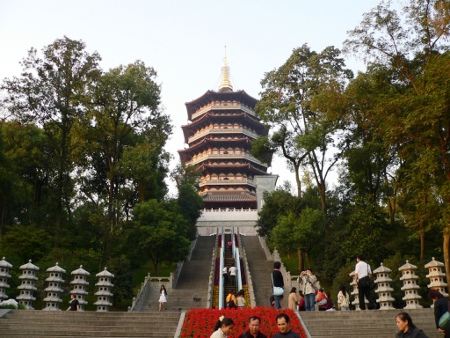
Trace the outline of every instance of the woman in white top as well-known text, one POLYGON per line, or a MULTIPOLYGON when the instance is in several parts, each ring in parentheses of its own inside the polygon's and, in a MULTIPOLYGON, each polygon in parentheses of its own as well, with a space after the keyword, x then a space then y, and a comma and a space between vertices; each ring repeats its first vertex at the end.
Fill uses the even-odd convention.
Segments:
POLYGON ((160 291, 159 306, 159 311, 165 310, 165 304, 167 301, 167 292, 164 286, 165 285, 161 285, 160 291))
POLYGON ((346 289, 344 285, 340 285, 340 290, 337 297, 338 301, 338 309, 340 309, 342 311, 348 311, 350 302, 349 299, 349 295, 347 291, 346 293, 346 289))
POLYGON ((211 338, 227 338, 229 333, 230 333, 234 326, 234 321, 230 318, 222 316, 221 316, 216 324, 215 329, 215 330, 210 337, 211 338))

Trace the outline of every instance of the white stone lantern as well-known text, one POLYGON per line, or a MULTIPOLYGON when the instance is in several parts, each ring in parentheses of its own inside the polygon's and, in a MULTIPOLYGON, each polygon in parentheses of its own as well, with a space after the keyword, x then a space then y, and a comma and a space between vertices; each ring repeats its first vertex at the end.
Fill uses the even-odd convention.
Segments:
POLYGON ((113 305, 110 303, 110 299, 113 295, 109 290, 114 286, 111 282, 112 278, 114 278, 114 275, 107 271, 106 266, 103 271, 97 274, 96 277, 98 277, 98 283, 94 284, 98 287, 98 291, 94 294, 97 296, 97 301, 93 304, 97 306, 97 312, 104 312, 109 311, 109 307, 113 305))
MULTIPOLYGON (((352 291, 350 294, 355 297, 354 298, 354 300, 350 303, 355 306, 355 310, 362 310, 360 309, 359 298, 359 290, 357 285, 357 281, 355 279, 355 273, 354 271, 349 274, 349 275, 352 279, 352 281, 350 284, 353 290, 352 291)), ((365 297, 365 299, 364 299, 367 306, 368 302, 368 301, 365 297)))
POLYGON ((417 270, 417 267, 411 264, 407 260, 405 265, 401 266, 398 270, 402 272, 402 277, 400 277, 400 280, 403 281, 404 286, 400 289, 405 292, 405 296, 402 299, 406 301, 406 305, 403 309, 418 309, 423 307, 419 303, 421 296, 417 293, 420 287, 417 283, 418 276, 415 274, 415 270, 417 270))
POLYGON ((0 301, 8 299, 8 297, 6 293, 6 289, 10 287, 7 283, 9 278, 12 276, 9 274, 9 270, 13 267, 10 263, 5 260, 5 256, 3 258, 0 262, 0 301))
POLYGON ((395 299, 391 296, 391 292, 393 292, 393 288, 391 288, 392 279, 389 277, 389 273, 393 271, 386 267, 381 262, 381 266, 374 270, 373 272, 376 276, 376 280, 374 282, 377 286, 375 292, 378 296, 377 302, 380 306, 380 310, 385 310, 394 309, 393 304, 395 299))
POLYGON ((20 290, 20 294, 17 298, 19 304, 23 304, 28 310, 35 310, 32 306, 32 302, 35 301, 34 292, 38 288, 36 288, 35 284, 38 279, 35 272, 39 271, 39 268, 33 264, 31 258, 28 263, 23 265, 18 268, 22 271, 22 275, 18 277, 21 281, 21 285, 16 289, 20 290))
POLYGON ((434 256, 431 261, 424 266, 425 268, 429 269, 429 274, 425 276, 430 279, 430 284, 426 285, 429 289, 433 289, 438 291, 445 297, 449 296, 446 292, 447 283, 444 282, 445 274, 442 270, 444 263, 435 260, 434 256))
POLYGON ((90 283, 86 280, 90 275, 90 273, 83 269, 81 264, 80 268, 75 270, 70 273, 73 275, 73 279, 70 283, 73 287, 70 293, 75 295, 79 303, 79 311, 84 311, 84 306, 88 304, 85 298, 88 294, 86 288, 90 283))
POLYGON ((63 291, 61 284, 65 282, 62 278, 66 270, 60 267, 58 262, 54 267, 50 267, 45 271, 49 273, 49 277, 44 280, 48 282, 48 286, 45 291, 47 295, 43 300, 45 304, 44 311, 60 311, 59 304, 63 301, 60 297, 63 291))

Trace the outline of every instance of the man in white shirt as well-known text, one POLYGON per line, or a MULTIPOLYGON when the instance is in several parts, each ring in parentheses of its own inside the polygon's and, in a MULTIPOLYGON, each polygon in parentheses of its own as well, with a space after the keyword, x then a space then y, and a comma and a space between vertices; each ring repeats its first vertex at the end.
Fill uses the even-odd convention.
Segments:
POLYGON ((231 279, 231 285, 233 285, 234 286, 236 282, 236 278, 237 268, 233 265, 229 267, 229 272, 231 279))
POLYGON ((376 305, 371 294, 370 289, 370 279, 372 276, 372 272, 369 265, 364 261, 364 257, 362 254, 358 254, 356 259, 357 263, 355 267, 355 278, 357 282, 358 286, 359 296, 359 305, 361 310, 366 310, 365 296, 369 302, 369 309, 376 309, 376 305))

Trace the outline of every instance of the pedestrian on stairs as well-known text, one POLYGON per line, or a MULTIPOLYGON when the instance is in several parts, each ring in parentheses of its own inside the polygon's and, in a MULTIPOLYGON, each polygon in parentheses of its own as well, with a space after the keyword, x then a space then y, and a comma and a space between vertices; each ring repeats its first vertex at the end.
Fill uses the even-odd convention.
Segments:
POLYGON ((165 308, 167 301, 167 293, 166 289, 164 285, 161 285, 160 291, 159 304, 159 311, 161 311, 165 310, 165 308))
POLYGON ((399 330, 399 331, 396 336, 396 338, 429 338, 429 336, 424 333, 424 331, 416 327, 413 323, 411 318, 409 314, 405 312, 400 312, 396 317, 396 323, 399 330))
POLYGON ((229 274, 231 278, 231 285, 234 286, 236 285, 236 280, 237 268, 233 265, 229 267, 229 274))
MULTIPOLYGON (((274 269, 272 272, 272 279, 273 289, 278 288, 284 289, 284 279, 282 274, 280 270, 281 266, 281 262, 277 261, 275 262, 274 263, 274 269)), ((281 300, 283 297, 283 293, 279 294, 274 294, 274 305, 275 309, 280 309, 281 307, 281 300)))
POLYGON ((222 270, 222 274, 224 281, 224 285, 228 285, 229 283, 228 269, 225 265, 224 268, 222 270))

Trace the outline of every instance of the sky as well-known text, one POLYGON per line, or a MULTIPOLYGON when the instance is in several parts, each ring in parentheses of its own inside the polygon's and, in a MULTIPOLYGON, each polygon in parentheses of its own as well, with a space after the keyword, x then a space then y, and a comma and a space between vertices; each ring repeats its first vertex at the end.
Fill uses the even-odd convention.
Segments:
MULTIPOLYGON (((260 83, 265 73, 281 66, 291 54, 293 49, 308 44, 312 50, 319 52, 329 45, 341 48, 349 30, 353 29, 362 21, 362 15, 378 5, 379 0, 281 0, 277 1, 259 0, 232 0, 228 1, 200 0, 129 0, 125 1, 107 0, 79 0, 75 1, 59 0, 0 0, 0 80, 14 76, 19 76, 22 68, 19 64, 31 47, 41 50, 63 36, 85 42, 88 53, 96 51, 103 57, 100 66, 105 70, 140 60, 157 71, 157 83, 161 85, 163 110, 172 119, 173 134, 165 148, 175 157, 171 162, 171 170, 179 161, 178 150, 186 147, 181 126, 188 123, 185 104, 201 96, 208 90, 218 90, 222 63, 226 48, 232 83, 234 90, 243 90, 258 100, 261 89, 260 83)), ((278 185, 286 180, 294 182, 294 175, 288 172, 283 159, 275 157, 269 172, 279 175, 278 185)), ((353 56, 345 59, 348 67, 356 71, 365 69, 364 64, 353 56)), ((171 194, 176 194, 176 189, 172 180, 168 181, 171 194)))

